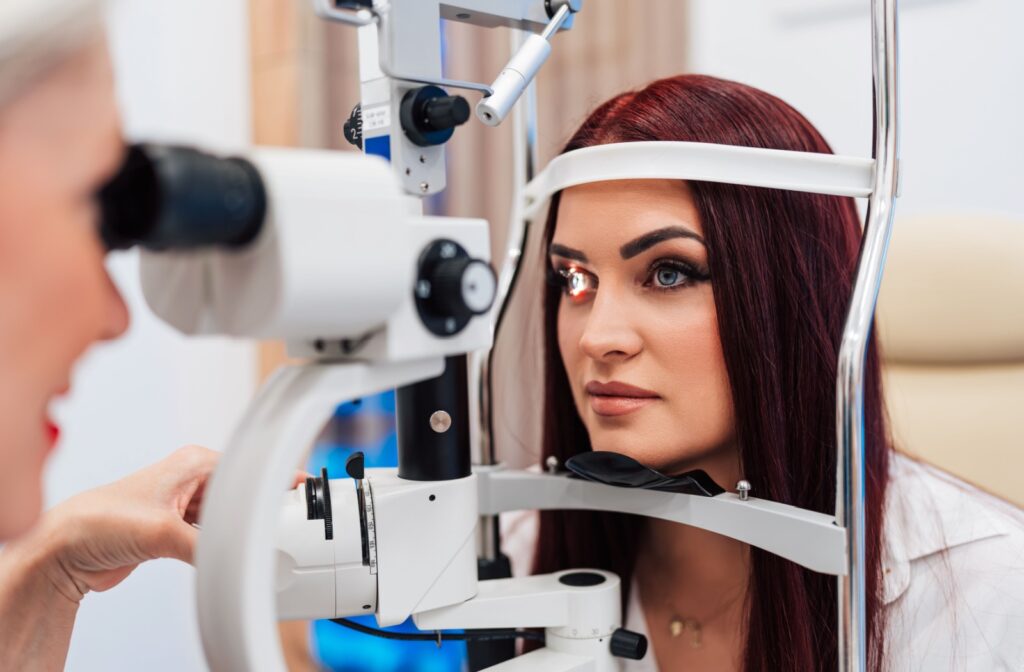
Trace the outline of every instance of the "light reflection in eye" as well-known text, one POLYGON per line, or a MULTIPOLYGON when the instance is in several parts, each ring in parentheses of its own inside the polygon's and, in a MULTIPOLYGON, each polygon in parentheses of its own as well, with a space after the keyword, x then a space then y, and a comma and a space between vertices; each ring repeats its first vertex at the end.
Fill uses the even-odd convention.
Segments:
POLYGON ((559 274, 564 278, 564 291, 568 298, 574 301, 579 302, 585 300, 592 291, 596 289, 596 279, 588 273, 575 267, 559 268, 559 274))
POLYGON ((575 269, 569 269, 567 274, 568 278, 568 290, 571 296, 577 297, 587 290, 589 286, 586 276, 575 269))

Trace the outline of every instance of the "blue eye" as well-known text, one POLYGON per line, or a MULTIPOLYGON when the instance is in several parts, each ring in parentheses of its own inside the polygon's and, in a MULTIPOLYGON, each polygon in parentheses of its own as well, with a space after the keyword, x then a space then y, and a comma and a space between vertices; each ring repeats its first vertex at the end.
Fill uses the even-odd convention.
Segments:
POLYGON ((679 271, 669 268, 662 268, 657 270, 655 277, 659 286, 666 287, 674 286, 687 278, 679 271))
POLYGON ((676 259, 661 259, 654 262, 650 267, 644 286, 660 291, 665 291, 681 289, 710 279, 708 273, 687 262, 676 259))

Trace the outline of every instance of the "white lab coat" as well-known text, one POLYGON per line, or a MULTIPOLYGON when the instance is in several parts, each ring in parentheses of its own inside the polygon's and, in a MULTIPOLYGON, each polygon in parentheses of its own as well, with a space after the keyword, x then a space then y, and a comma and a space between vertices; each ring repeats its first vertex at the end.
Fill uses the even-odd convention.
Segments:
MULTIPOLYGON (((884 600, 887 611, 887 669, 896 672, 1004 672, 1024 672, 1024 512, 936 469, 897 454, 892 462, 890 489, 885 525, 884 600)), ((537 515, 533 512, 508 515, 502 519, 504 550, 511 558, 515 576, 528 573, 537 532, 537 515)), ((624 626, 645 635, 649 632, 637 590, 632 590, 624 626)), ((623 672, 655 672, 658 668, 651 652, 642 661, 624 661, 623 672)))

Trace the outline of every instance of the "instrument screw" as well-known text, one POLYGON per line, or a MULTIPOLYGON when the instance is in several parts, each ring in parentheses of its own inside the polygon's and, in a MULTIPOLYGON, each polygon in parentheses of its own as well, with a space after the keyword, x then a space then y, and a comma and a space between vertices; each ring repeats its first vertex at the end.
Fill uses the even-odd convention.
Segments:
POLYGON ((452 423, 452 418, 446 411, 440 410, 433 413, 430 417, 430 425, 432 430, 439 434, 447 432, 450 428, 452 423))
POLYGON ((746 480, 740 480, 737 484, 736 488, 739 494, 740 501, 749 501, 749 493, 751 489, 751 484, 746 480))

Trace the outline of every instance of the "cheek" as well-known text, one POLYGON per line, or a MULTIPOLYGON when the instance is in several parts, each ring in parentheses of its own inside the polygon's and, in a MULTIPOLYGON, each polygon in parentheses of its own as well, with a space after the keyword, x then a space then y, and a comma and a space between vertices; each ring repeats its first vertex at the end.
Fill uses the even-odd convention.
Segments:
POLYGON ((562 361, 566 370, 574 396, 579 403, 578 397, 584 356, 579 345, 585 325, 585 317, 581 309, 565 306, 564 301, 558 312, 557 326, 558 344, 562 361))
POLYGON ((668 391, 667 408, 695 446, 715 447, 731 442, 734 432, 734 420, 732 396, 712 294, 708 289, 699 306, 675 311, 663 311, 651 319, 652 329, 645 340, 648 352, 657 365, 664 389, 668 391))
POLYGON ((80 204, 52 199, 0 205, 0 367, 0 386, 7 387, 3 395, 15 406, 22 407, 25 413, 17 419, 21 422, 31 422, 36 432, 49 398, 66 383, 75 360, 101 334, 110 294, 102 261, 102 251, 92 227, 91 212, 80 204))

